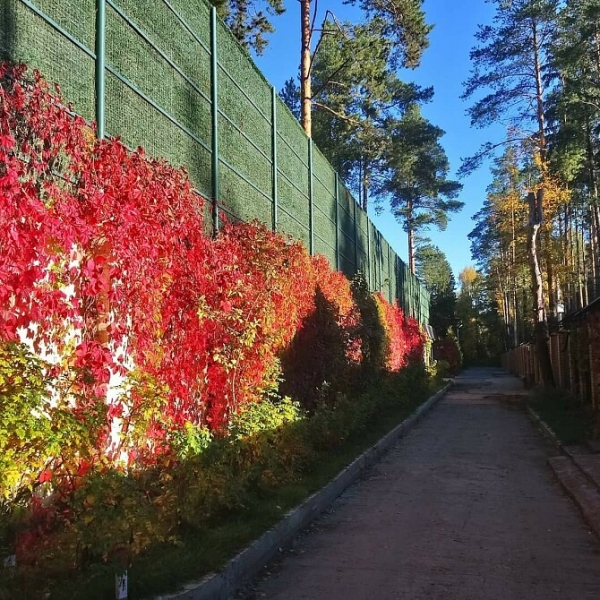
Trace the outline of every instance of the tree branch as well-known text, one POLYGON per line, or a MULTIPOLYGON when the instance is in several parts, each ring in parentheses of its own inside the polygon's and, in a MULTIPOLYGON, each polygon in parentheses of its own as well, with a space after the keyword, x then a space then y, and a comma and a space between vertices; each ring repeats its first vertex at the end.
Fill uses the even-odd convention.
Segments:
POLYGON ((348 116, 338 112, 332 109, 326 105, 319 102, 313 101, 314 106, 321 108, 329 112, 335 116, 347 122, 351 123, 355 125, 361 125, 360 121, 358 121, 348 116))

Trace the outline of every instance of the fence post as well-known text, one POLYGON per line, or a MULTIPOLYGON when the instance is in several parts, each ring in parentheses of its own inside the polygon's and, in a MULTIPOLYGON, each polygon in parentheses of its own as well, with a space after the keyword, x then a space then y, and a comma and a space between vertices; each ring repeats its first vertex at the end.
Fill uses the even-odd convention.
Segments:
POLYGON ((105 136, 105 64, 106 54, 105 49, 106 27, 106 11, 105 0, 96 0, 96 20, 95 43, 96 58, 95 63, 95 90, 96 94, 95 115, 97 127, 97 137, 102 140, 105 136))
POLYGON ((212 143, 212 189, 213 233, 215 236, 219 229, 219 210, 218 206, 219 192, 219 153, 218 130, 218 75, 217 52, 217 16, 216 9, 213 5, 211 9, 211 27, 210 31, 211 47, 211 109, 212 125, 211 129, 212 143))
POLYGON ((308 183, 309 201, 309 250, 311 255, 314 255, 315 251, 314 244, 314 208, 313 185, 313 142, 311 138, 308 138, 308 171, 309 179, 308 183))
POLYGON ((388 290, 389 302, 392 303, 392 282, 390 266, 391 260, 390 254, 391 248, 389 242, 388 243, 388 262, 387 266, 388 280, 388 290))
POLYGON ((272 88, 272 109, 271 114, 272 124, 271 122, 272 130, 272 196, 273 202, 272 225, 272 230, 276 233, 278 225, 278 172, 277 149, 277 93, 274 85, 272 88))
POLYGON ((372 269, 371 266, 372 255, 371 240, 371 225, 367 214, 367 275, 368 287, 370 291, 372 289, 371 274, 372 269))
POLYGON ((357 214, 357 202, 353 198, 354 202, 354 209, 353 213, 354 227, 354 253, 355 273, 358 273, 359 270, 358 265, 358 237, 357 214))
POLYGON ((336 270, 340 271, 340 251, 339 228, 339 176, 337 172, 335 172, 335 227, 336 225, 335 234, 336 262, 336 270))
POLYGON ((412 277, 410 269, 405 265, 405 271, 407 279, 408 287, 409 308, 410 316, 413 317, 415 316, 414 311, 414 295, 412 283, 412 277))
POLYGON ((381 232, 378 231, 378 248, 379 250, 377 258, 378 258, 378 279, 379 281, 378 290, 383 296, 383 248, 382 237, 381 232))
POLYGON ((400 291, 400 287, 398 283, 398 256, 394 251, 394 282, 395 284, 394 297, 398 303, 404 313, 404 302, 397 296, 400 291))
POLYGON ((373 263, 373 289, 374 291, 378 289, 378 277, 380 284, 379 271, 379 262, 378 249, 380 245, 379 231, 374 231, 373 239, 374 243, 374 249, 373 256, 374 254, 373 263))

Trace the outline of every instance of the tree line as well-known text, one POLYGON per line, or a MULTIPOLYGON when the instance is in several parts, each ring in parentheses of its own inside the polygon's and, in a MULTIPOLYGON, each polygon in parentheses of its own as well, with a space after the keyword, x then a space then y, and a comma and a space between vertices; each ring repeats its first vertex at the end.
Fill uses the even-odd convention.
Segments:
POLYGON ((474 217, 476 224, 470 236, 473 257, 477 262, 486 291, 489 309, 498 313, 497 325, 505 349, 533 339, 537 345, 543 379, 548 384, 553 384, 548 349, 549 334, 557 328, 562 317, 588 304, 600 293, 600 255, 598 251, 600 220, 597 179, 600 160, 598 137, 600 130, 600 3, 596 0, 576 0, 566 3, 555 0, 518 0, 511 2, 496 1, 494 23, 479 28, 476 44, 471 53, 472 72, 464 87, 464 98, 472 102, 469 111, 473 127, 485 127, 492 123, 505 124, 505 139, 490 141, 462 164, 462 173, 469 173, 486 158, 492 158, 491 179, 482 208, 474 217))
MULTIPOLYGON (((549 352, 549 334, 558 331, 563 317, 585 306, 600 295, 600 206, 598 194, 598 173, 600 166, 600 0, 574 0, 566 3, 555 0, 493 0, 495 11, 492 23, 479 26, 471 53, 471 72, 464 86, 463 99, 469 103, 468 113, 473 127, 486 128, 493 124, 503 124, 505 133, 501 139, 490 139, 472 156, 465 158, 458 175, 467 176, 488 160, 492 177, 481 208, 474 216, 475 226, 469 236, 472 254, 478 269, 467 268, 460 273, 460 290, 455 305, 453 330, 459 341, 467 363, 495 355, 523 343, 534 341, 544 384, 554 385, 549 352)), ((432 290, 432 304, 439 302, 439 294, 432 290)), ((440 256, 433 261, 439 271, 440 256)))

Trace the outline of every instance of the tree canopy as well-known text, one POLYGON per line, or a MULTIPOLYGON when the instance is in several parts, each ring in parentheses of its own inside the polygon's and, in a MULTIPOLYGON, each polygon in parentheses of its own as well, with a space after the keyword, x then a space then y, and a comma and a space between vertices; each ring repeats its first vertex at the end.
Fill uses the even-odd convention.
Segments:
POLYGON ((223 19, 239 42, 248 49, 253 49, 257 54, 261 55, 268 43, 266 35, 275 31, 270 17, 282 15, 285 9, 283 0, 209 0, 217 9, 217 14, 223 19))
POLYGON ((392 212, 408 234, 408 252, 411 271, 415 272, 415 235, 424 229, 434 226, 441 230, 446 228, 449 214, 459 211, 465 204, 456 198, 463 186, 458 182, 448 179, 449 167, 447 156, 439 141, 444 132, 439 128, 434 126, 421 115, 418 107, 413 106, 403 118, 393 123, 384 161, 384 175, 378 189, 379 193, 389 197, 392 212))
POLYGON ((449 330, 453 329, 456 324, 456 306, 455 279, 450 265, 446 256, 437 246, 430 244, 424 244, 416 250, 416 273, 430 294, 430 324, 433 328, 437 338, 445 337, 449 330))

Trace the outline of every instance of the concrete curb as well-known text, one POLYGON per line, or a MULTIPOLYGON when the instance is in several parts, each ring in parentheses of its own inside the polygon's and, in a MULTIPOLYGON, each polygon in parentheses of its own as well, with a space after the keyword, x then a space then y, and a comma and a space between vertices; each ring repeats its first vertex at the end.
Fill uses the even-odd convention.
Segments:
POLYGON ((529 415, 534 423, 547 439, 552 443, 562 456, 548 458, 548 466, 557 481, 579 509, 586 523, 600 540, 600 498, 597 485, 587 472, 578 464, 577 457, 565 446, 559 440, 556 434, 542 419, 535 411, 528 406, 527 408, 529 415))
POLYGON ((182 591, 166 595, 156 596, 155 600, 226 600, 247 581, 251 579, 284 547, 290 544, 294 537, 322 512, 351 484, 355 481, 364 470, 376 462, 386 451, 439 401, 453 384, 452 380, 416 409, 409 417, 356 459, 336 476, 332 481, 297 507, 286 514, 278 524, 255 541, 226 564, 220 573, 208 575, 200 581, 192 582, 184 586, 182 591))
POLYGON ((527 411, 530 417, 533 422, 547 439, 549 441, 554 445, 557 450, 564 454, 565 451, 555 432, 554 432, 530 406, 527 406, 527 411))
POLYGON ((557 456, 559 457, 550 458, 548 462, 551 470, 555 477, 566 493, 573 501, 580 511, 584 519, 589 527, 596 535, 600 540, 600 496, 596 484, 591 482, 585 473, 569 458, 565 456, 557 456))

